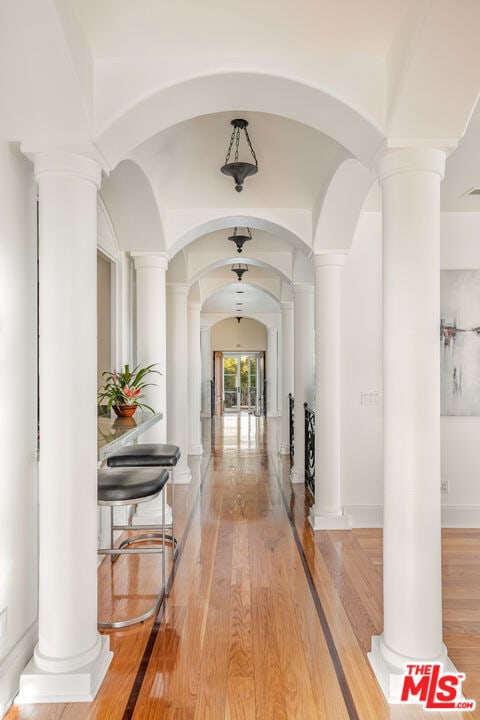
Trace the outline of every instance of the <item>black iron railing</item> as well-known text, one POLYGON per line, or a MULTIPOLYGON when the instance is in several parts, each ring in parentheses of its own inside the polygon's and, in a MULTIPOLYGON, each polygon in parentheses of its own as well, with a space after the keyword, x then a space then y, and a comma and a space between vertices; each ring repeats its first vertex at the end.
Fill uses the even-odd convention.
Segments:
POLYGON ((304 402, 305 422, 305 481, 312 494, 315 495, 315 412, 304 402))
POLYGON ((290 465, 293 466, 294 460, 294 398, 291 392, 288 394, 289 406, 289 443, 290 465))

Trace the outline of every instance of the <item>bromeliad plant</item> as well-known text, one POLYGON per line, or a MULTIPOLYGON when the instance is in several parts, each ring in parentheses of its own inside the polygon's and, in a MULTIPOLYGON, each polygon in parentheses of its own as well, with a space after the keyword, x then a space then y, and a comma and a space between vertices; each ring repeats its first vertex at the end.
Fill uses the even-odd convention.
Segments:
POLYGON ((103 372, 104 384, 99 390, 97 397, 99 406, 107 399, 107 406, 109 411, 114 406, 118 407, 122 405, 143 407, 155 413, 153 408, 141 402, 143 395, 143 390, 149 386, 155 385, 155 383, 145 381, 148 376, 155 373, 161 375, 160 371, 153 369, 156 363, 143 367, 138 365, 131 370, 127 363, 124 367, 124 371, 122 372, 116 370, 103 372))

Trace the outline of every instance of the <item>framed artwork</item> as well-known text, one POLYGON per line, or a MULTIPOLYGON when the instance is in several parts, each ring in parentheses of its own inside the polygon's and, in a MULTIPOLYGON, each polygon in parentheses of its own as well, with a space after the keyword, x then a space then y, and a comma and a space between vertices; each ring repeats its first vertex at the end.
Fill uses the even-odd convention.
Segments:
POLYGON ((480 416, 480 270, 442 270, 441 275, 441 326, 440 330, 441 382, 441 414, 452 416, 480 416))

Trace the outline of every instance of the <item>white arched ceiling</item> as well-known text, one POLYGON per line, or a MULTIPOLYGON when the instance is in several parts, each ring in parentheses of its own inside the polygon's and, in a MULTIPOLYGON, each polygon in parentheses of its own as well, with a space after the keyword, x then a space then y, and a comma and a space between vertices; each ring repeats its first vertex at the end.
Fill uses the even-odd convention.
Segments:
MULTIPOLYGON (((306 125, 272 114, 245 112, 240 116, 249 122, 248 130, 258 161, 259 172, 253 177, 246 179, 242 193, 235 192, 233 180, 219 171, 224 162, 232 131, 231 120, 238 116, 238 111, 206 115, 185 121, 159 132, 136 148, 132 155, 149 177, 162 207, 172 211, 184 208, 238 208, 237 212, 247 208, 293 208, 310 211, 315 204, 319 195, 340 163, 347 157, 347 153, 337 142, 306 125)), ((239 159, 253 160, 245 139, 242 135, 239 151, 239 159)))
MULTIPOLYGON (((168 243, 168 251, 171 257, 191 243, 201 237, 219 230, 229 230, 236 226, 262 230, 307 253, 311 251, 311 213, 307 211, 288 208, 261 209, 257 208, 234 212, 223 209, 203 208, 197 210, 179 213, 177 217, 171 218, 169 237, 177 240, 168 243), (269 217, 265 216, 268 211, 269 217)), ((233 184, 232 180, 232 191, 234 194, 233 184)))
POLYGON ((111 167, 157 133, 187 120, 205 115, 227 112, 262 113, 278 116, 299 122, 321 132, 345 148, 347 152, 367 164, 371 162, 384 138, 382 131, 349 105, 324 89, 310 86, 286 77, 257 73, 239 72, 217 74, 204 77, 197 77, 166 88, 152 88, 147 96, 138 98, 121 112, 110 124, 97 134, 96 143, 111 167))
POLYGON ((234 315, 247 313, 251 315, 255 313, 278 313, 280 309, 278 299, 270 290, 262 285, 261 278, 251 283, 244 281, 240 283, 236 282, 219 285, 203 299, 202 313, 228 313, 234 315))
POLYGON ((158 209, 149 180, 140 167, 130 160, 125 160, 119 164, 111 174, 102 180, 101 195, 108 209, 113 226, 121 249, 125 251, 133 251, 160 252, 165 251, 165 244, 162 224, 158 209))
POLYGON ((225 269, 232 273, 231 268, 234 263, 242 263, 248 265, 249 278, 255 275, 263 276, 265 273, 270 276, 275 276, 287 283, 291 282, 291 276, 286 275, 283 269, 275 263, 275 256, 271 257, 268 263, 263 260, 258 259, 250 255, 243 256, 239 259, 238 257, 231 256, 227 258, 216 259, 202 267, 198 267, 194 275, 187 282, 194 282, 203 276, 210 274, 215 270, 220 269, 223 271, 225 269))
MULTIPOLYGON (((252 240, 245 244, 242 253, 238 253, 233 243, 227 239, 233 232, 233 227, 223 231, 219 231, 205 235, 193 242, 186 248, 175 256, 171 262, 171 267, 177 266, 179 257, 184 258, 184 281, 189 283, 216 268, 222 266, 230 266, 234 263, 241 262, 247 262, 260 267, 267 268, 278 277, 283 277, 285 281, 290 282, 296 252, 287 241, 264 231, 254 230, 252 234, 252 240)), ((241 227, 241 232, 246 232, 245 227, 241 227)))
POLYGON ((371 187, 375 180, 375 176, 364 166, 355 159, 347 159, 340 165, 330 183, 318 212, 316 227, 314 227, 314 252, 319 253, 334 250, 348 250, 351 246, 359 216, 371 187))

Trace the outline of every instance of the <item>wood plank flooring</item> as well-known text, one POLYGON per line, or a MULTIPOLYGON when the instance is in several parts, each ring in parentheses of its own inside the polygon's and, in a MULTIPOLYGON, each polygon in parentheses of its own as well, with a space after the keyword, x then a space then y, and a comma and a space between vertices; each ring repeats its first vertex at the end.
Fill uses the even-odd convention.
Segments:
MULTIPOLYGON (((366 657, 372 635, 382 631, 382 569, 381 530, 312 532, 307 523, 309 497, 302 486, 290 486, 288 460, 276 455, 278 420, 233 415, 205 422, 204 458, 191 459, 192 484, 175 488, 176 535, 181 541, 175 568, 168 562, 171 585, 164 615, 137 627, 109 632, 115 658, 95 702, 11 707, 6 720, 272 720, 439 720, 480 717, 477 713, 427 712, 418 707, 387 706, 366 657)), ((447 530, 443 536, 444 632, 451 659, 467 676, 463 693, 480 704, 480 531, 447 530)), ((137 610, 156 593, 161 558, 150 556, 141 558, 121 558, 114 571, 104 562, 99 572, 100 617, 137 610)))

